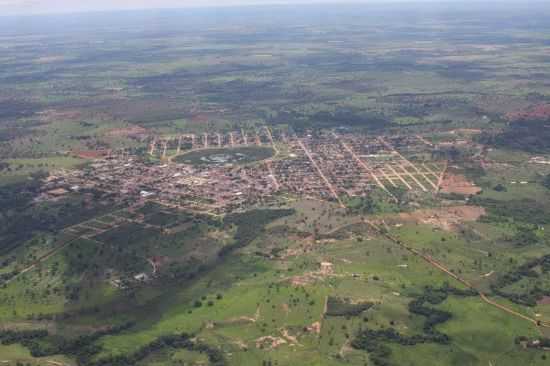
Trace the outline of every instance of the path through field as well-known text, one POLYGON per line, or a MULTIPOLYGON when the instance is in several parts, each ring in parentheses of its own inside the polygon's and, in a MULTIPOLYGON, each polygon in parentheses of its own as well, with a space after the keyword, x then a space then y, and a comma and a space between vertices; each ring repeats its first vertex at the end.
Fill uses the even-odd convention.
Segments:
POLYGON ((548 321, 535 319, 520 313, 504 305, 498 303, 490 299, 480 290, 474 287, 471 283, 455 274, 431 257, 421 253, 417 250, 404 244, 401 240, 391 235, 385 230, 380 229, 377 225, 365 219, 363 221, 378 233, 411 253, 423 259, 432 266, 445 273, 462 284, 478 293, 479 296, 482 301, 509 314, 530 322, 537 327, 537 330, 542 334, 540 327, 550 328, 550 322, 548 321))

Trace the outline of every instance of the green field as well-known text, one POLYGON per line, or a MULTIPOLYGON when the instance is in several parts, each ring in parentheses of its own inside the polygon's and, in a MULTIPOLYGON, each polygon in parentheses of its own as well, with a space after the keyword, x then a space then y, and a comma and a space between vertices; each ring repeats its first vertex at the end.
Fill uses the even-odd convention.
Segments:
MULTIPOLYGON (((0 366, 41 365, 74 366, 487 366, 546 365, 550 356, 550 87, 550 7, 546 4, 519 4, 390 4, 306 5, 173 10, 0 19, 0 366), (195 195, 195 183, 224 170, 225 183, 247 193, 242 167, 279 179, 282 185, 275 195, 261 195, 217 211, 216 203, 234 202, 234 194, 217 197, 195 195), (422 169, 434 168, 432 188, 408 190, 416 171, 400 155, 422 169), (322 146, 323 142, 341 136, 361 154, 353 158, 338 144, 322 146), (204 136, 209 149, 193 147, 188 136, 204 136), (258 145, 245 145, 242 133, 258 132, 258 145), (337 186, 344 208, 332 200, 329 184, 337 186), (168 160, 149 152, 165 143, 168 160), (313 164, 296 143, 311 146, 313 164), (291 190, 283 182, 301 172, 291 190), (206 201, 213 210, 185 203, 206 201), (398 160, 403 174, 389 172, 398 160), (474 185, 482 190, 477 194, 463 193, 474 185), (113 185, 115 173, 129 174, 113 185), (397 153, 382 143, 384 139, 394 143, 397 153), (212 135, 218 133, 220 144, 211 144, 212 135), (355 170, 353 178, 340 169, 355 170), (175 175, 161 176, 161 168, 175 175), (176 147, 179 135, 186 140, 176 147)), ((270 192, 279 184, 276 179, 249 191, 270 192)), ((418 171, 417 177, 426 185, 431 182, 418 171)))
POLYGON ((175 163, 184 163, 194 165, 208 165, 215 164, 219 165, 230 164, 246 164, 267 159, 274 155, 274 151, 272 148, 262 147, 241 147, 237 148, 208 149, 186 153, 178 156, 173 159, 175 163))

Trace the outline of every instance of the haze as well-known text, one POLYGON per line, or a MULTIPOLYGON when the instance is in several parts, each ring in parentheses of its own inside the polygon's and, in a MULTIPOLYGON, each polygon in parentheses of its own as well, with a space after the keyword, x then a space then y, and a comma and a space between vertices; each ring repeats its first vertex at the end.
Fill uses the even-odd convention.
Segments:
MULTIPOLYGON (((333 0, 302 0, 298 1, 286 0, 208 0, 204 1, 198 0, 161 0, 153 2, 146 0, 109 0, 87 1, 53 0, 0 0, 0 15, 22 15, 79 12, 119 10, 173 8, 202 7, 251 5, 284 4, 306 4, 339 3, 333 0)), ((349 0, 345 3, 376 3, 429 2, 435 0, 349 0)))

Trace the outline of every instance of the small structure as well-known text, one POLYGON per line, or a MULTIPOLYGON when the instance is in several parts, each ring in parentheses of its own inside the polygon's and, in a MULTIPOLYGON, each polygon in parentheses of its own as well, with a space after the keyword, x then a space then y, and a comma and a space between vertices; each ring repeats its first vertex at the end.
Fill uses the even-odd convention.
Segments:
POLYGON ((134 279, 137 281, 146 282, 149 278, 149 276, 148 275, 144 273, 141 273, 136 275, 135 274, 134 279))

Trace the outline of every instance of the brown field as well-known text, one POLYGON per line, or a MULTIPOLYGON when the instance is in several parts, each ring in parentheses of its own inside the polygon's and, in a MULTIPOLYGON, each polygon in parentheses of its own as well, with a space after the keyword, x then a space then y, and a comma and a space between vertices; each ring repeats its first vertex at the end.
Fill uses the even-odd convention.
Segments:
POLYGON ((443 179, 440 188, 440 192, 450 194, 448 193, 453 193, 465 195, 474 195, 480 192, 481 188, 478 187, 461 175, 451 174, 446 174, 443 179))
POLYGON ((546 120, 550 119, 550 104, 541 104, 537 105, 533 105, 529 107, 519 111, 511 112, 506 114, 506 118, 511 121, 526 120, 546 120))
POLYGON ((447 231, 454 231, 461 223, 475 221, 485 214, 485 209, 482 207, 461 205, 463 206, 457 206, 435 209, 429 209, 419 210, 409 213, 401 213, 397 215, 397 221, 406 222, 412 222, 422 224, 429 224, 447 231))

